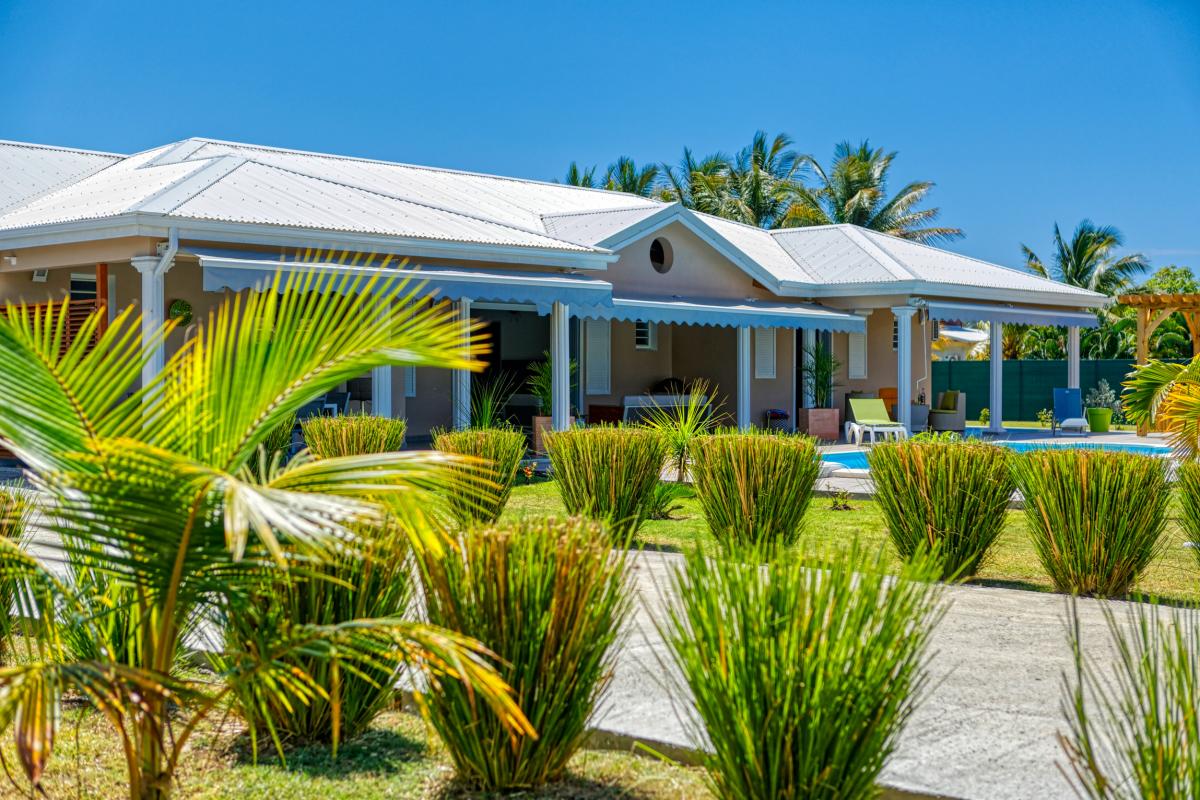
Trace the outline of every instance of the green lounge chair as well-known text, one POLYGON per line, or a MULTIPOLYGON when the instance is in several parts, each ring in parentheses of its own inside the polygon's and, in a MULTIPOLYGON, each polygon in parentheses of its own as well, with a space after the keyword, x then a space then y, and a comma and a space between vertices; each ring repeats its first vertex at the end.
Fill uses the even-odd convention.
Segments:
POLYGON ((903 424, 891 420, 883 400, 878 398, 850 398, 849 403, 854 419, 848 422, 846 428, 846 440, 854 440, 856 444, 861 444, 864 432, 869 435, 871 444, 875 443, 877 433, 887 437, 905 438, 908 432, 903 424))

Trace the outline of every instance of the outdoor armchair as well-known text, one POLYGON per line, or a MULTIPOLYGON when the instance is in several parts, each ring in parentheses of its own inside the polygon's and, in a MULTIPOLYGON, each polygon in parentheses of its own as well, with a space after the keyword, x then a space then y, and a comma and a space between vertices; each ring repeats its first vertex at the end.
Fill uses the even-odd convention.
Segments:
POLYGON ((1073 430, 1078 434, 1086 436, 1090 431, 1082 406, 1081 392, 1080 388, 1053 388, 1053 404, 1052 435, 1057 435, 1059 430, 1073 430))
POLYGON ((939 394, 936 407, 929 410, 929 427, 931 431, 951 431, 961 433, 965 433, 966 415, 966 396, 963 392, 948 390, 939 394))

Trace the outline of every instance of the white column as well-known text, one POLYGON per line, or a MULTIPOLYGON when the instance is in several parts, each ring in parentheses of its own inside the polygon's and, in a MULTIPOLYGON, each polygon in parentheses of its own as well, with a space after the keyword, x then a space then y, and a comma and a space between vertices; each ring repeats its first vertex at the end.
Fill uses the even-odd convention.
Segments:
MULTIPOLYGON (((163 259, 157 256, 132 257, 131 264, 141 274, 141 296, 142 338, 143 346, 148 346, 165 322, 165 275, 174 262, 170 259, 163 259)), ((165 363, 165 354, 161 342, 151 354, 142 371, 142 386, 148 386, 162 370, 165 363)))
POLYGON ((912 319, 917 309, 906 305, 891 308, 897 323, 897 419, 907 430, 911 431, 912 367, 912 319))
POLYGON ((570 367, 569 344, 569 307, 566 303, 555 302, 552 307, 550 323, 550 349, 552 369, 552 401, 551 405, 552 429, 558 431, 569 428, 570 406, 570 367))
POLYGON ((372 415, 389 418, 393 416, 392 399, 393 395, 392 386, 392 367, 378 367, 371 371, 371 403, 372 415))
POLYGON ((1080 326, 1068 326, 1067 331, 1067 382, 1068 388, 1080 388, 1080 326))
POLYGON ((737 371, 736 420, 738 429, 748 429, 751 424, 750 396, 752 361, 751 327, 742 326, 737 329, 737 371))
MULTIPOLYGON (((812 355, 817 339, 818 331, 811 329, 803 329, 802 335, 803 359, 802 368, 806 370, 811 368, 813 361, 812 355)), ((810 409, 815 401, 813 384, 811 378, 806 377, 803 381, 802 392, 802 406, 810 409)))
MULTIPOLYGON (((471 371, 463 369, 453 370, 452 381, 452 401, 453 405, 452 424, 455 429, 464 429, 469 427, 471 423, 471 371)), ((471 320, 471 300, 464 298, 457 301, 456 306, 460 322, 464 350, 469 347, 471 320)))
POLYGON ((990 422, 987 431, 993 433, 1003 433, 1002 416, 1003 378, 1003 323, 993 320, 990 324, 990 387, 989 408, 990 422))

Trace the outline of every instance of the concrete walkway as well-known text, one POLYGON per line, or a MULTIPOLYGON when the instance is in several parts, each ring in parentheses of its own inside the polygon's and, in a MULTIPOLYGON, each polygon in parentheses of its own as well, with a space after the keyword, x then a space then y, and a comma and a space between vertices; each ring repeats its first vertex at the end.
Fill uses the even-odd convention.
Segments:
MULTIPOLYGON (((1057 766, 1064 760, 1055 735, 1066 728, 1059 707, 1064 670, 1073 669, 1066 634, 1066 600, 1062 595, 962 585, 945 589, 949 609, 932 639, 931 689, 912 717, 882 778, 888 787, 917 795, 982 800, 1054 799, 1076 797, 1057 766)), ((693 749, 703 744, 692 740, 682 719, 690 713, 690 698, 674 699, 669 688, 670 655, 653 622, 661 617, 670 571, 682 562, 678 554, 645 552, 632 565, 633 581, 640 600, 619 660, 610 695, 595 725, 604 731, 672 748, 693 749)), ((1098 601, 1081 600, 1079 609, 1089 652, 1107 661, 1115 657, 1098 601)))

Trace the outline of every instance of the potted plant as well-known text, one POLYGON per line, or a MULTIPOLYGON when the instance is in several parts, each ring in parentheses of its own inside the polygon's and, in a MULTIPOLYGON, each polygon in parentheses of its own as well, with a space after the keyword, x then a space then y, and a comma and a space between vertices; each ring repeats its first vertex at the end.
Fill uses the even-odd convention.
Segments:
POLYGON ((1101 379, 1096 386, 1089 391, 1085 399, 1085 415, 1091 432, 1109 432, 1114 408, 1119 404, 1115 393, 1105 379, 1101 379))
POLYGON ((834 379, 841 365, 827 345, 819 340, 815 344, 801 371, 802 377, 812 386, 813 407, 798 409, 797 423, 799 430, 819 439, 836 441, 840 434, 840 410, 833 407, 834 379))
MULTIPOLYGON (((540 455, 545 454, 544 441, 544 432, 552 427, 552 418, 548 413, 552 406, 553 388, 553 368, 549 352, 544 352, 544 360, 532 363, 528 367, 530 373, 527 382, 528 389, 537 401, 540 413, 533 417, 533 443, 535 454, 540 455)), ((577 384, 575 378, 577 363, 573 360, 569 361, 570 384, 573 391, 577 384)), ((573 425, 575 417, 571 416, 568 420, 568 425, 573 425)))

